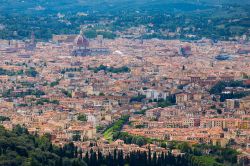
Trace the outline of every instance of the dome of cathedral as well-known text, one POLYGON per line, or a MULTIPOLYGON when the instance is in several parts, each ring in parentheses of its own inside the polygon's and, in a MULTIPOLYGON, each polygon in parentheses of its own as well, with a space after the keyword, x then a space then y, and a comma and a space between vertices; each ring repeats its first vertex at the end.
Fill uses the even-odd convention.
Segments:
POLYGON ((89 46, 89 41, 88 40, 84 35, 80 34, 75 38, 75 45, 78 47, 84 47, 85 48, 89 46))

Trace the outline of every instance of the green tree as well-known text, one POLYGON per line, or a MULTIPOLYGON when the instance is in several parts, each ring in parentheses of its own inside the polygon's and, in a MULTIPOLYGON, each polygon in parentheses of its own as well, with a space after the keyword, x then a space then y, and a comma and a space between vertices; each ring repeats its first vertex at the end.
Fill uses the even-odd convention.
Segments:
POLYGON ((79 116, 78 114, 77 120, 85 122, 87 121, 87 116, 84 114, 80 114, 79 116))
POLYGON ((72 136, 72 140, 75 141, 81 141, 81 137, 80 134, 75 134, 72 136))

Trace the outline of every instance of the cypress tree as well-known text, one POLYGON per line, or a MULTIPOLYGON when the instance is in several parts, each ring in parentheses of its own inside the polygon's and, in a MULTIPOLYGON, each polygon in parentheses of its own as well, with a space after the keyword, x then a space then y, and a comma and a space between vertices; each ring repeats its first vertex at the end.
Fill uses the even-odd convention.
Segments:
POLYGON ((91 162, 93 166, 96 166, 97 164, 97 155, 96 152, 92 153, 91 157, 92 156, 91 158, 91 162))
POLYGON ((129 165, 132 166, 134 165, 136 161, 135 158, 135 152, 131 152, 130 155, 129 165))
POLYGON ((157 163, 159 164, 156 164, 160 166, 164 165, 164 153, 162 152, 160 156, 158 158, 158 162, 157 163))
POLYGON ((113 162, 112 155, 109 153, 107 157, 106 156, 107 165, 110 166, 111 166, 113 162))
POLYGON ((130 155, 128 153, 125 157, 125 162, 127 165, 130 161, 130 155))
POLYGON ((169 154, 170 153, 164 155, 164 165, 168 165, 169 161, 169 154))
POLYGON ((119 151, 118 152, 118 162, 119 166, 124 166, 124 162, 123 151, 121 150, 119 151))
POLYGON ((114 159, 113 165, 114 164, 116 166, 118 162, 117 161, 117 149, 114 149, 114 155, 113 153, 114 159))
POLYGON ((52 143, 50 143, 48 149, 49 152, 53 152, 53 147, 52 143))
POLYGON ((157 156, 155 151, 153 154, 153 158, 152 165, 155 166, 157 165, 157 156))
POLYGON ((74 157, 77 158, 78 156, 78 148, 76 147, 74 147, 74 157))
POLYGON ((79 155, 82 160, 83 157, 82 155, 83 151, 82 153, 82 148, 80 148, 79 151, 79 155))
POLYGON ((149 150, 148 153, 148 166, 151 166, 152 162, 151 164, 151 150, 149 146, 148 149, 149 150))
POLYGON ((145 151, 141 153, 141 155, 143 159, 142 158, 143 165, 147 165, 147 155, 146 151, 145 151))
POLYGON ((84 160, 87 164, 87 165, 91 164, 89 162, 89 155, 88 150, 85 155, 84 160))
POLYGON ((98 165, 101 165, 104 161, 102 154, 98 149, 98 156, 97 154, 98 160, 98 165))

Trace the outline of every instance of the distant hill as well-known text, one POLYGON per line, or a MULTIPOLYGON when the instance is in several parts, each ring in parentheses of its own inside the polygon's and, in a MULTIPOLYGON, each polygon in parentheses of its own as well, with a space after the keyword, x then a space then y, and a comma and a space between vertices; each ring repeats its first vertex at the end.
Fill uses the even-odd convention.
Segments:
POLYGON ((52 38, 52 34, 74 34, 79 33, 79 29, 80 25, 89 24, 96 25, 98 22, 102 24, 107 21, 112 22, 107 25, 97 26, 90 28, 87 35, 93 38, 99 35, 104 35, 105 38, 112 38, 116 36, 115 32, 124 31, 128 28, 143 25, 149 29, 155 31, 154 35, 143 36, 147 39, 154 38, 160 38, 165 39, 164 30, 175 32, 177 28, 183 29, 180 35, 175 37, 185 39, 187 35, 196 35, 195 39, 200 39, 204 37, 226 40, 235 38, 236 36, 249 35, 250 15, 250 0, 244 0, 238 1, 234 0, 0 0, 0 38, 7 39, 24 39, 30 36, 30 31, 35 31, 37 39, 47 40, 52 38), (149 23, 154 24, 154 27, 148 27, 149 23))
POLYGON ((155 7, 156 8, 162 9, 163 7, 167 8, 170 3, 174 8, 175 6, 174 4, 180 4, 177 6, 183 6, 179 9, 182 10, 187 11, 208 5, 229 4, 237 4, 239 5, 250 4, 250 0, 240 0, 242 1, 234 0, 56 0, 58 1, 52 0, 0 0, 0 11, 13 14, 14 13, 23 13, 30 14, 33 12, 34 14, 64 12, 90 11, 92 10, 103 11, 118 9, 135 8, 155 7), (36 13, 33 11, 37 11, 36 13))

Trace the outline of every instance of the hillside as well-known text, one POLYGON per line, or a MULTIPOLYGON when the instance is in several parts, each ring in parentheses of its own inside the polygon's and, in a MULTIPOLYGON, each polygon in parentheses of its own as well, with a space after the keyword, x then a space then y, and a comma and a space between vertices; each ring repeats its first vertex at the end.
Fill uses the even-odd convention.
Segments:
POLYGON ((70 13, 81 11, 89 11, 93 10, 100 11, 104 11, 116 9, 125 9, 129 7, 141 9, 149 7, 165 7, 166 9, 169 7, 182 6, 183 11, 191 6, 190 10, 194 9, 193 6, 195 6, 200 9, 205 8, 203 7, 207 5, 230 4, 236 4, 241 5, 250 4, 248 0, 237 1, 235 0, 220 0, 222 1, 214 0, 165 0, 167 1, 157 0, 126 0, 121 1, 119 0, 97 0, 93 1, 89 0, 62 0, 58 1, 48 0, 8 0, 0 0, 1 5, 0 7, 0 11, 12 14, 16 13, 21 14, 23 13, 28 14, 32 14, 32 12, 43 13, 43 14, 47 13, 66 12, 72 12, 70 13))
POLYGON ((0 127, 0 166, 44 166, 51 165, 72 166, 84 166, 87 164, 83 160, 74 158, 78 154, 75 154, 75 148, 73 144, 66 145, 63 149, 52 145, 49 139, 49 135, 41 137, 34 136, 29 134, 26 129, 19 126, 16 126, 13 131, 9 131, 5 130, 1 125, 0 127))
POLYGON ((35 32, 37 38, 43 40, 50 40, 53 34, 74 34, 79 33, 79 29, 80 25, 91 24, 93 28, 89 29, 86 36, 91 38, 96 37, 98 31, 105 31, 100 34, 107 38, 113 38, 117 35, 113 33, 119 31, 122 33, 132 27, 137 27, 142 25, 146 27, 148 31, 154 30, 156 33, 142 36, 147 39, 155 38, 168 39, 187 39, 187 35, 196 36, 192 39, 200 39, 204 37, 219 40, 231 40, 238 36, 249 35, 250 20, 249 1, 241 1, 229 0, 231 1, 221 0, 219 4, 216 0, 209 1, 207 0, 169 0, 165 1, 159 0, 104 0, 98 0, 94 1, 88 0, 62 0, 58 1, 48 0, 0 0, 0 39, 27 39, 30 35, 31 31, 35 32), (171 38, 164 36, 165 31, 176 32, 180 27, 180 33, 171 38), (84 12, 84 16, 78 14, 84 12), (149 27, 151 23, 155 27, 149 27))

